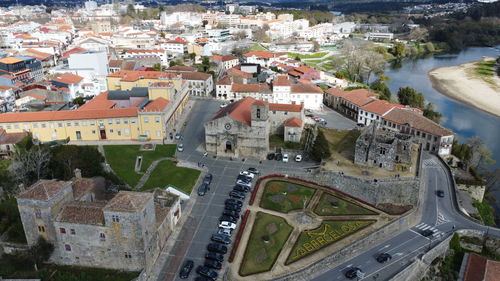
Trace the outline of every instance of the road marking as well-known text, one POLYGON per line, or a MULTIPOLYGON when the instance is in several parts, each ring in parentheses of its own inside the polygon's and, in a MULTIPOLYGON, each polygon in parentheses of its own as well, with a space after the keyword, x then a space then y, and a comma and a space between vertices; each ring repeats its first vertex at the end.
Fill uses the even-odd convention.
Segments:
POLYGON ((427 227, 426 225, 423 229, 422 227, 422 230, 426 230, 431 227, 427 225, 427 227))

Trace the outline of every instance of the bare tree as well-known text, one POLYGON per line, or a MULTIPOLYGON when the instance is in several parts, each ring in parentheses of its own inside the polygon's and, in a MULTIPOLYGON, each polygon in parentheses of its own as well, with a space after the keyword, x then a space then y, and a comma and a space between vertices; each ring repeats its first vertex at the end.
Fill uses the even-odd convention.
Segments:
POLYGON ((424 41, 428 38, 429 34, 428 30, 426 28, 422 28, 419 27, 412 29, 409 36, 410 39, 416 41, 420 42, 424 41))
POLYGON ((50 151, 42 147, 38 146, 34 146, 28 150, 16 150, 16 151, 13 157, 13 160, 9 168, 15 181, 20 182, 27 184, 31 183, 32 180, 38 180, 46 174, 48 165, 51 157, 50 151))
POLYGON ((468 166, 477 168, 483 163, 493 164, 495 161, 492 157, 492 153, 489 149, 485 144, 483 140, 478 137, 473 137, 469 139, 468 138, 467 143, 470 147, 471 151, 471 155, 469 161, 468 166))
POLYGON ((340 68, 344 70, 349 74, 349 78, 355 82, 360 82, 365 78, 369 79, 373 73, 378 74, 383 72, 385 64, 384 56, 374 50, 372 43, 364 41, 360 41, 346 40, 343 45, 341 52, 340 68))
POLYGON ((377 52, 371 51, 364 55, 365 59, 365 65, 364 65, 366 72, 367 77, 366 81, 369 82, 372 74, 380 75, 384 72, 386 60, 385 60, 384 56, 377 52))

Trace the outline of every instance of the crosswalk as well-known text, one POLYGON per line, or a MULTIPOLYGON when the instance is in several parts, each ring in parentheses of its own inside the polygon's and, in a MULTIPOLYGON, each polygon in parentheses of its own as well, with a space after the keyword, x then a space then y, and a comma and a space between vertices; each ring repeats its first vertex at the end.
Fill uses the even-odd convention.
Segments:
POLYGON ((432 159, 424 159, 423 161, 423 165, 427 167, 438 167, 438 163, 437 163, 432 159))
POLYGON ((446 223, 451 221, 447 219, 443 214, 439 213, 438 212, 438 217, 436 225, 438 225, 436 226, 446 223))
POLYGON ((437 238, 437 237, 441 237, 444 233, 441 231, 440 231, 434 227, 424 223, 419 223, 421 224, 416 225, 413 229, 420 234, 422 234, 423 231, 428 230, 432 231, 433 233, 432 237, 437 238))

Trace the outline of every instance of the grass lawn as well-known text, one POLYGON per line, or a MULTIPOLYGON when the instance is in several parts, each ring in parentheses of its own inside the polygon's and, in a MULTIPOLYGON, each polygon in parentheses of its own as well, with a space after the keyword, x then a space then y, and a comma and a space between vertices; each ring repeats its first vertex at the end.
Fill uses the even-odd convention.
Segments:
POLYGON ((171 185, 179 189, 185 193, 189 195, 191 192, 200 174, 200 171, 194 169, 182 167, 177 167, 175 163, 168 160, 164 160, 159 163, 155 169, 151 174, 149 178, 141 190, 148 190, 157 187, 163 188, 168 185, 171 185))
POLYGON ((495 68, 495 60, 490 60, 486 61, 481 61, 476 64, 476 69, 475 67, 476 74, 478 74, 480 76, 484 76, 491 77, 495 75, 494 66, 495 68))
POLYGON ((494 213, 495 213, 494 209, 487 201, 483 200, 481 203, 477 201, 474 202, 473 205, 479 212, 480 217, 481 219, 486 225, 491 226, 496 226, 495 222, 494 213))
POLYGON ((283 138, 283 136, 273 135, 271 135, 269 139, 270 145, 270 146, 279 147, 287 149, 291 149, 298 150, 302 149, 302 147, 301 143, 293 142, 285 142, 283 138))
POLYGON ((105 145, 104 149, 107 161, 119 178, 132 187, 136 186, 142 175, 137 173, 134 171, 136 159, 137 156, 142 155, 143 157, 143 162, 141 168, 141 172, 146 171, 153 161, 163 157, 172 157, 175 153, 176 145, 172 144, 165 145, 156 145, 155 151, 139 151, 140 145, 105 145))
POLYGON ((7 232, 7 241, 10 242, 25 244, 27 243, 18 208, 16 199, 13 197, 0 202, 0 235, 5 232, 7 232))
POLYGON ((306 200, 306 207, 315 191, 315 189, 292 183, 283 181, 278 181, 275 180, 267 182, 260 204, 261 207, 267 209, 285 213, 293 210, 302 209, 304 206, 304 197, 306 200))
POLYGON ((368 221, 354 220, 352 221, 329 221, 323 222, 319 228, 302 232, 299 236, 288 258, 284 264, 289 264, 294 262, 327 246, 343 238, 356 232, 373 223, 375 221, 368 221))
POLYGON ((275 262, 293 229, 283 218, 267 214, 262 212, 257 212, 256 217, 240 268, 239 272, 241 276, 245 276, 270 270, 275 262))
POLYGON ((288 56, 292 59, 294 59, 297 57, 299 57, 301 59, 310 59, 321 58, 327 54, 329 53, 327 52, 319 52, 311 54, 303 54, 288 52, 288 56))
POLYGON ((326 129, 322 129, 325 136, 329 143, 331 150, 341 154, 347 158, 353 158, 355 146, 356 141, 360 134, 360 130, 340 130, 326 129))
POLYGON ((250 49, 250 51, 269 51, 260 44, 257 44, 253 45, 250 49))
POLYGON ((321 216, 349 215, 376 215, 377 213, 363 207, 357 204, 341 199, 340 198, 327 193, 323 193, 314 211, 317 214, 321 216))

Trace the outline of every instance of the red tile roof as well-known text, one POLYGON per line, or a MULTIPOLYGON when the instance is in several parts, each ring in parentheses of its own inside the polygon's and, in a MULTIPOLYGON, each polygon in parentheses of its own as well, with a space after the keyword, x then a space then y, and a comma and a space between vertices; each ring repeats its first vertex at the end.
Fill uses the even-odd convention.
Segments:
POLYGON ((49 200, 55 196, 61 191, 72 183, 68 181, 46 180, 39 180, 26 190, 18 195, 17 198, 29 199, 46 201, 49 200))
POLYGON ((232 84, 231 77, 227 75, 225 76, 216 83, 216 85, 230 85, 232 84))
POLYGON ((153 193, 124 191, 120 191, 108 202, 104 208, 104 210, 117 211, 131 212, 140 211, 143 209, 147 202, 152 199, 153 193))
POLYGON ((62 73, 64 74, 60 74, 51 81, 54 81, 59 82, 70 85, 79 83, 80 82, 83 80, 83 77, 69 73, 62 73))
POLYGON ((116 104, 116 103, 112 101, 107 99, 108 94, 108 90, 98 95, 94 98, 78 108, 77 110, 81 111, 86 110, 100 110, 109 109, 113 108, 116 104))
POLYGON ((72 54, 83 52, 88 50, 85 49, 80 47, 76 47, 74 48, 73 48, 64 52, 61 58, 67 58, 72 54))
POLYGON ((298 83, 296 84, 292 84, 291 87, 291 93, 296 93, 315 94, 322 94, 324 93, 322 89, 315 85, 311 83, 298 83))
POLYGON ((29 48, 31 49, 26 49, 24 52, 26 56, 31 56, 41 60, 45 60, 49 58, 54 55, 47 53, 43 52, 33 49, 29 48))
POLYGON ((260 85, 258 84, 233 84, 231 90, 231 91, 236 92, 260 92, 260 85))
POLYGON ((282 75, 281 75, 274 79, 273 84, 275 86, 290 86, 291 84, 291 82, 288 76, 282 75))
POLYGON ((487 259, 474 253, 470 253, 468 257, 468 259, 463 280, 466 281, 483 281, 484 279, 486 264, 487 259))
POLYGON ((259 58, 269 59, 272 58, 279 57, 285 54, 286 53, 275 53, 264 51, 254 51, 250 52, 243 54, 243 56, 248 57, 255 56, 259 58))
POLYGON ((173 66, 166 69, 166 71, 174 71, 172 72, 179 71, 189 71, 193 72, 197 70, 197 69, 193 67, 187 66, 175 65, 177 66, 173 66))
POLYGON ((358 89, 350 91, 344 91, 340 89, 336 88, 331 88, 326 91, 326 93, 327 93, 337 97, 340 97, 358 106, 359 107, 363 106, 375 100, 376 94, 368 90, 364 89, 358 89))
POLYGON ((108 75, 108 77, 116 77, 123 78, 120 80, 125 81, 136 81, 140 79, 150 79, 169 78, 171 79, 177 77, 176 73, 167 72, 153 71, 143 71, 125 70, 121 70, 114 73, 108 75))
POLYGON ((79 110, 55 111, 27 112, 20 112, 0 114, 0 123, 32 122, 49 121, 79 120, 88 119, 114 118, 127 117, 136 117, 138 108, 114 108, 112 109, 79 110))
POLYGON ((227 72, 228 74, 238 76, 249 79, 250 78, 251 78, 254 76, 250 73, 249 73, 242 71, 236 67, 234 67, 227 70, 227 72))
POLYGON ((413 128, 418 130, 432 134, 438 136, 448 136, 453 134, 453 132, 443 127, 429 119, 418 113, 412 110, 403 109, 395 107, 384 116, 382 118, 389 121, 402 125, 407 124, 413 128))
POLYGON ((303 121, 301 119, 294 117, 293 117, 286 120, 285 119, 284 126, 287 127, 302 127, 302 125, 303 121))
POLYGON ((162 111, 166 108, 169 103, 169 102, 167 99, 160 97, 149 103, 144 107, 144 111, 162 111))
POLYGON ((486 266, 485 281, 500 281, 500 262, 498 261, 488 260, 486 266))
POLYGON ((374 101, 369 103, 359 108, 361 109, 371 113, 374 113, 378 115, 382 116, 388 112, 393 108, 399 106, 396 104, 392 104, 386 101, 380 100, 376 100, 374 101))
POLYGON ((220 109, 210 121, 221 118, 226 116, 230 116, 231 118, 249 126, 251 126, 251 105, 255 102, 255 98, 248 97, 235 102, 228 105, 224 108, 220 109))
POLYGON ((302 105, 292 104, 280 104, 270 103, 269 106, 269 110, 272 111, 281 111, 298 112, 302 111, 303 106, 302 105))
POLYGON ((56 219, 56 221, 77 224, 99 225, 101 226, 105 224, 103 209, 106 205, 106 202, 97 202, 77 201, 73 201, 63 206, 61 210, 56 219))
POLYGON ((0 144, 16 144, 22 140, 24 139, 24 138, 27 134, 26 132, 20 133, 10 133, 2 134, 2 131, 5 132, 4 130, 0 130, 0 144))
POLYGON ((119 59, 117 60, 110 60, 108 65, 109 65, 110 68, 120 68, 122 66, 123 60, 119 59))

